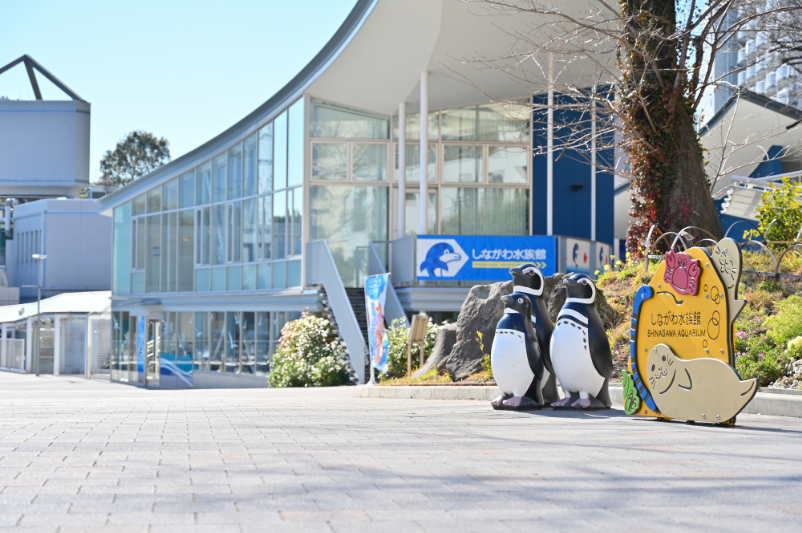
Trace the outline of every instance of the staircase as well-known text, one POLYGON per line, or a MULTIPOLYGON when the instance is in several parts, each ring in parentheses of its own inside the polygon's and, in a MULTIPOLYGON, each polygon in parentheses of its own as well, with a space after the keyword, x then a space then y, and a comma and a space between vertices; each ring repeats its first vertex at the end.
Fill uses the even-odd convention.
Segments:
MULTIPOLYGON (((366 343, 369 347, 367 340, 368 334, 368 322, 364 289, 354 288, 346 288, 346 292, 350 304, 359 325, 359 328, 366 343)), ((340 330, 335 316, 331 308, 325 288, 321 287, 319 290, 321 301, 328 315, 328 319, 334 326, 337 335, 337 339, 345 349, 345 344, 340 334, 340 330)), ((349 371, 349 375, 353 384, 359 384, 358 377, 349 360, 347 360, 349 371)), ((368 357, 365 366, 365 376, 369 375, 370 369, 370 362, 368 357)))

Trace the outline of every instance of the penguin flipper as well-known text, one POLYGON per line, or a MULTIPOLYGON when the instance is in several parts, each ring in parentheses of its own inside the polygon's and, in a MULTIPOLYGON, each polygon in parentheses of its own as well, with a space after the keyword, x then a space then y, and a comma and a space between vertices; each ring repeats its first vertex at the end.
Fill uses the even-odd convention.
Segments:
POLYGON ((589 328, 588 335, 588 340, 592 362, 599 375, 608 379, 613 376, 613 362, 611 348, 604 328, 598 315, 591 322, 594 327, 589 328))
POLYGON ((606 378, 599 392, 595 397, 598 400, 602 403, 607 407, 611 407, 612 405, 609 390, 609 378, 606 378))
POLYGON ((560 400, 561 399, 558 391, 556 379, 556 375, 552 372, 551 374, 542 388, 542 394, 545 402, 549 404, 560 400))

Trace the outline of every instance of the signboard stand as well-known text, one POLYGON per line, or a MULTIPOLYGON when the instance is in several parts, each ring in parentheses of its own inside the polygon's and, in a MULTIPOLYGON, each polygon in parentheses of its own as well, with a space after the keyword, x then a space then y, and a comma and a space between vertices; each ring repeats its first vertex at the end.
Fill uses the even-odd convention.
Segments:
POLYGON ((412 346, 417 345, 420 351, 420 369, 425 365, 425 355, 424 351, 425 345, 425 339, 429 318, 426 314, 418 314, 413 316, 412 325, 411 323, 407 349, 407 372, 410 376, 412 372, 411 356, 412 346))

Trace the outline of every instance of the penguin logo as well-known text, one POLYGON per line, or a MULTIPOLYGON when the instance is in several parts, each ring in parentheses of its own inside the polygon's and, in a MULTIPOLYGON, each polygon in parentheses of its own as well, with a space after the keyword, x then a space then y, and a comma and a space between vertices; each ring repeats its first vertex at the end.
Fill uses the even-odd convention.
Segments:
POLYGON ((574 244, 572 255, 572 259, 574 263, 574 264, 578 264, 577 258, 578 259, 579 246, 578 244, 574 244))
POLYGON ((455 252, 453 246, 447 243, 442 242, 434 245, 428 250, 425 260, 420 264, 420 271, 425 272, 430 276, 437 277, 441 277, 448 274, 449 263, 460 261, 462 258, 461 254, 455 252))

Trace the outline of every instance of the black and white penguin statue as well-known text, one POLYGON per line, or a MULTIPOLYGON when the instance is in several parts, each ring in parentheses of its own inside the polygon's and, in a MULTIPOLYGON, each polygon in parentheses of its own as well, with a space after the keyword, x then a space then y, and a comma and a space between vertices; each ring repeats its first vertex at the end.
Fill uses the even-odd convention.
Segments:
POLYGON ((491 351, 491 363, 494 377, 502 395, 491 402, 494 409, 509 410, 535 410, 544 407, 541 382, 544 378, 545 370, 536 335, 531 319, 532 308, 531 303, 524 293, 515 293, 501 297, 505 307, 504 314, 497 325, 491 351), (534 392, 532 397, 526 396, 529 391, 534 392))
MULTIPOLYGON (((543 296, 545 281, 542 271, 532 264, 523 264, 509 271, 513 279, 513 292, 524 293, 532 303, 532 323, 535 330, 545 369, 545 376, 541 382, 544 401, 550 403, 560 400, 556 379, 550 357, 550 346, 553 329, 553 324, 549 316, 546 303, 543 296)), ((534 399, 536 396, 534 391, 528 391, 526 396, 534 399)))
POLYGON ((588 275, 580 273, 576 273, 563 280, 567 290, 567 298, 558 316, 551 343, 551 362, 565 396, 562 400, 550 404, 555 408, 606 409, 611 407, 608 385, 613 372, 612 354, 602 321, 595 307, 596 287, 588 275))

